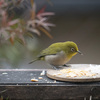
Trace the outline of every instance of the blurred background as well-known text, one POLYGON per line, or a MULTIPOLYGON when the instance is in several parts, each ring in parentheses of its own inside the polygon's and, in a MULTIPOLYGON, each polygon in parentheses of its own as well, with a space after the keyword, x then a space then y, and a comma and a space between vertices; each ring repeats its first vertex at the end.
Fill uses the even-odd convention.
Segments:
MULTIPOLYGON (((34 0, 35 6, 36 6, 35 11, 35 13, 38 13, 42 8, 42 11, 45 6, 45 12, 52 12, 56 14, 48 17, 49 21, 49 23, 55 24, 55 26, 55 27, 50 27, 50 32, 49 30, 50 35, 54 38, 50 38, 50 36, 46 35, 45 35, 42 31, 40 36, 39 36, 33 32, 33 36, 32 38, 27 36, 25 38, 25 45, 23 45, 19 42, 17 41, 16 40, 12 46, 12 41, 5 43, 1 43, 0 48, 0 68, 26 68, 24 69, 31 68, 39 68, 41 69, 46 68, 50 68, 50 65, 42 61, 38 61, 33 63, 34 64, 28 64, 32 59, 36 58, 36 57, 39 53, 39 52, 47 47, 51 44, 55 42, 72 41, 76 42, 79 48, 79 49, 83 54, 82 56, 77 54, 77 55, 72 58, 70 62, 69 60, 69 64, 100 64, 100 17, 100 1, 98 0, 34 0)), ((30 0, 21 0, 24 1, 17 5, 19 6, 13 5, 13 9, 12 9, 18 18, 25 18, 25 20, 29 18, 29 12, 31 8, 31 5, 30 0)), ((12 14, 11 12, 10 15, 12 14)), ((53 26, 54 26, 54 25, 50 25, 53 26)))

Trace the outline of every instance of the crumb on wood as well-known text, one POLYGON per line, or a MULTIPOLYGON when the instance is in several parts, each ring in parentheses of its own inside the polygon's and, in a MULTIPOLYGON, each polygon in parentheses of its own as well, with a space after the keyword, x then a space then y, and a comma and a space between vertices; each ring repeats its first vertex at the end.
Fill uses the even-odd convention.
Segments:
POLYGON ((41 76, 45 75, 45 70, 44 70, 40 73, 40 77, 41 76))
POLYGON ((38 79, 43 79, 43 77, 38 77, 38 79))
POLYGON ((34 82, 38 82, 38 79, 36 79, 32 78, 31 81, 34 82))

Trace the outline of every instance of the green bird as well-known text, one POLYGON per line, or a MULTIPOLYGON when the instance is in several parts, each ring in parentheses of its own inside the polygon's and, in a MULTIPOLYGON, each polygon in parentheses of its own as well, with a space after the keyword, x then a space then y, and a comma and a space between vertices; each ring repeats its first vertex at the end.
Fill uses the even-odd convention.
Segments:
POLYGON ((28 64, 30 64, 38 60, 43 60, 50 64, 51 66, 52 64, 54 68, 55 68, 56 70, 57 66, 61 66, 64 65, 69 61, 70 61, 71 58, 78 53, 81 54, 82 54, 78 49, 78 48, 77 44, 71 41, 66 41, 68 42, 60 42, 51 44, 49 47, 40 52, 40 53, 35 60, 32 61, 28 64))

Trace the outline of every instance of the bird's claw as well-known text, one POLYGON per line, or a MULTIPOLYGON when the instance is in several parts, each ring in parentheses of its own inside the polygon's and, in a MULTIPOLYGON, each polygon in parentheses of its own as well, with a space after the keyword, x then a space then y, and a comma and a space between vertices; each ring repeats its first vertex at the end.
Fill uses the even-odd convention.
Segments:
POLYGON ((59 70, 61 68, 59 67, 53 66, 52 68, 56 70, 59 70))
POLYGON ((62 65, 65 67, 71 67, 71 65, 67 64, 62 65))
POLYGON ((66 64, 68 65, 64 64, 62 68, 62 66, 52 66, 52 68, 56 70, 63 69, 63 67, 71 67, 71 65, 66 64))

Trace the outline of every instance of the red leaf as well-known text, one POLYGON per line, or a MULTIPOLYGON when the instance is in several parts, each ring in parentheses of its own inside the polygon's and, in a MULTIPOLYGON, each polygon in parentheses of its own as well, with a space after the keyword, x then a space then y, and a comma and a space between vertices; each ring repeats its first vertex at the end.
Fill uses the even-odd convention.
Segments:
POLYGON ((19 22, 19 19, 14 19, 16 20, 13 20, 9 22, 8 23, 9 26, 16 24, 19 22))
POLYGON ((36 14, 38 15, 44 12, 46 8, 46 6, 45 6, 36 14))
POLYGON ((16 3, 16 5, 20 4, 21 0, 18 0, 16 3))
POLYGON ((0 6, 4 3, 0 2, 0 6))
POLYGON ((14 41, 12 37, 10 37, 10 41, 13 46, 14 42, 14 41))

